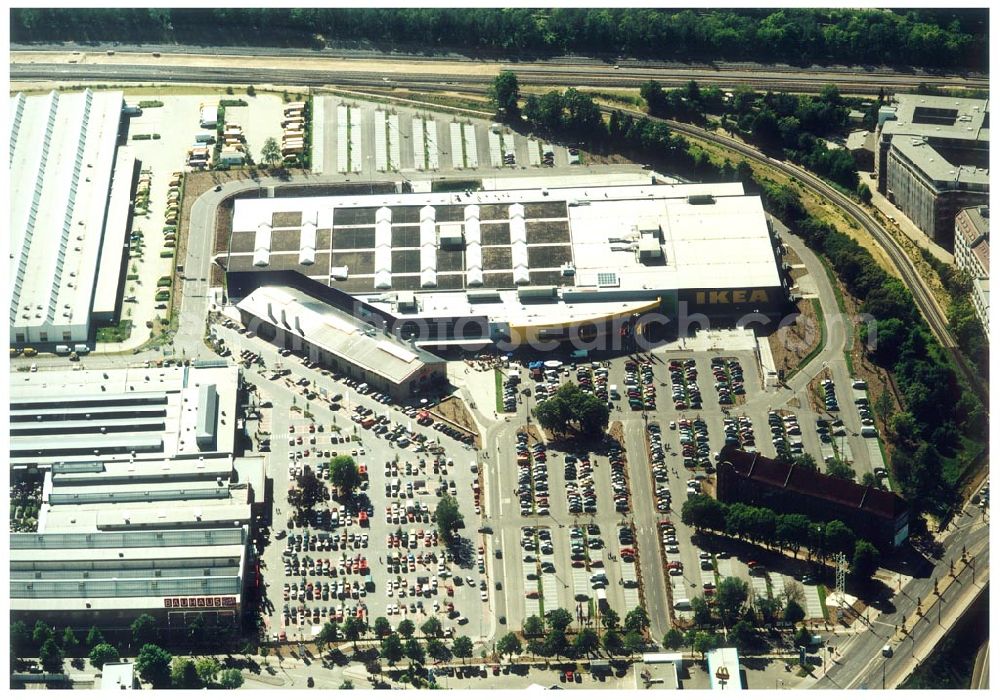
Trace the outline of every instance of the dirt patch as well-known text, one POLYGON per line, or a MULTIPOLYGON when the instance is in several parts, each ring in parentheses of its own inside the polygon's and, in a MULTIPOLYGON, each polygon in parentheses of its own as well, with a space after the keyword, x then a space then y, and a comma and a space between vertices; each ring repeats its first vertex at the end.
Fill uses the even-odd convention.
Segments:
POLYGON ((302 212, 274 212, 272 215, 272 228, 285 227, 300 227, 302 222, 302 212))
POLYGON ((452 396, 444 400, 434 408, 434 413, 438 414, 455 425, 460 427, 475 435, 475 441, 477 450, 481 447, 478 429, 465 403, 461 398, 452 396))
POLYGON ((775 364, 776 369, 785 370, 786 374, 792 370, 798 368, 803 359, 819 345, 821 335, 819 322, 811 299, 800 299, 795 306, 798 312, 794 322, 780 327, 768 336, 768 341, 775 364))

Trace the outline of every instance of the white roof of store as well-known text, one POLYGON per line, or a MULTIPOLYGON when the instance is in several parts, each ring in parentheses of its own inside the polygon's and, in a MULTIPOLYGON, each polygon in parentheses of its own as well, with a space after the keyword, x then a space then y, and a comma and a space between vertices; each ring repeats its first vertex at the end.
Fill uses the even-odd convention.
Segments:
POLYGON ((309 342, 359 366, 399 384, 428 364, 440 364, 440 358, 413 347, 306 294, 288 287, 269 286, 258 288, 237 304, 238 308, 301 337, 305 337, 309 342), (287 325, 282 324, 282 317, 287 321, 287 325))
POLYGON ((738 651, 735 647, 723 647, 712 650, 707 653, 707 660, 711 690, 744 690, 740 670, 738 651))
POLYGON ((88 89, 80 93, 52 93, 34 96, 18 94, 10 98, 10 235, 11 325, 15 327, 84 325, 88 323, 103 235, 105 215, 123 101, 122 91, 93 92, 88 89))

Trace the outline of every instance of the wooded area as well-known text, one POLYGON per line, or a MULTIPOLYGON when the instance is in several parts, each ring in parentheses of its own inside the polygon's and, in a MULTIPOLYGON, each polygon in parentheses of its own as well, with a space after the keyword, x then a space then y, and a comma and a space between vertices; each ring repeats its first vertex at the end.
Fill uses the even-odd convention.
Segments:
POLYGON ((105 41, 218 45, 322 47, 333 45, 428 52, 455 50, 469 53, 514 56, 571 54, 677 60, 736 61, 905 66, 980 71, 988 70, 988 13, 986 9, 919 10, 841 9, 686 10, 585 8, 370 9, 280 8, 150 9, 21 8, 11 10, 11 42, 68 41, 105 41))

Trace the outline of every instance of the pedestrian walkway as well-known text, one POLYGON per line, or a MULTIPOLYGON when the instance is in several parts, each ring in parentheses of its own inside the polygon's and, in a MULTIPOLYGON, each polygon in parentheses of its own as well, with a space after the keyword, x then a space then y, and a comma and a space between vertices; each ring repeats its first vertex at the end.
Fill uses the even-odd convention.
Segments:
MULTIPOLYGON (((922 231, 899 209, 891 203, 883 195, 876 191, 873 181, 871 186, 872 192, 872 205, 887 218, 894 220, 900 231, 920 247, 927 250, 940 260, 949 264, 954 264, 954 255, 932 240, 926 233, 922 231)), ((892 226, 891 220, 888 226, 892 226)))
POLYGON ((823 611, 817 586, 804 586, 805 598, 805 610, 807 619, 823 619, 823 611))

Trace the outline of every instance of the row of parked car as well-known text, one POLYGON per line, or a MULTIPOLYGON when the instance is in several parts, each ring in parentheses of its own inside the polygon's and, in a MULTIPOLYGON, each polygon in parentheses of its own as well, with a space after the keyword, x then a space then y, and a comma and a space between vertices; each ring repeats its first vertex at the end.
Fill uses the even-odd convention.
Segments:
POLYGON ((801 428, 795 415, 791 413, 781 413, 771 410, 768 416, 768 420, 772 437, 772 443, 775 447, 779 459, 788 460, 803 453, 803 444, 801 440, 801 428))
POLYGON ((715 387, 717 391, 720 405, 734 404, 733 396, 745 394, 743 371, 740 362, 734 358, 728 360, 721 357, 714 357, 711 363, 712 370, 716 380, 715 387))
POLYGON ((602 366, 594 368, 585 364, 578 367, 577 372, 577 381, 582 390, 592 393, 599 399, 607 405, 609 401, 609 387, 608 382, 609 376, 609 372, 608 368, 602 366))
POLYGON ((692 409, 700 409, 702 405, 702 396, 697 381, 697 369, 693 358, 683 359, 670 359, 668 367, 670 372, 672 397, 675 409, 679 410, 692 409))
MULTIPOLYGON (((366 619, 368 614, 367 607, 363 602, 355 605, 323 606, 310 607, 305 605, 293 606, 284 605, 284 622, 285 626, 296 625, 318 625, 325 621, 340 623, 346 618, 366 619)), ((280 640, 285 641, 286 633, 281 631, 280 640)))
POLYGON ((640 363, 629 359, 625 364, 626 371, 624 385, 631 410, 656 410, 656 393, 655 382, 651 362, 645 361, 640 363))
POLYGON ((725 444, 739 446, 749 451, 755 450, 756 444, 753 426, 750 418, 744 415, 737 416, 725 416, 723 421, 725 437, 725 444))
POLYGON ((711 467, 708 428, 707 424, 702 418, 696 418, 692 420, 684 419, 677 421, 684 466, 688 468, 694 468, 699 467, 707 469, 711 467))
POLYGON ((607 448, 611 467, 611 479, 616 512, 627 513, 629 509, 629 491, 626 474, 625 459, 625 452, 619 444, 614 444, 607 448))
POLYGON ((565 455, 564 460, 564 476, 568 508, 570 513, 578 514, 583 512, 590 513, 597 513, 597 502, 595 482, 593 476, 593 466, 588 455, 585 454, 581 456, 565 455))
POLYGON ((825 407, 828 412, 835 412, 839 411, 839 407, 834 382, 828 378, 823 380, 822 384, 824 393, 824 397, 825 407))
POLYGON ((547 458, 545 448, 542 443, 537 443, 529 449, 527 433, 522 431, 517 433, 517 451, 519 468, 518 479, 518 486, 516 491, 519 501, 521 516, 531 515, 533 510, 537 515, 549 515, 549 498, 547 464, 547 458))

